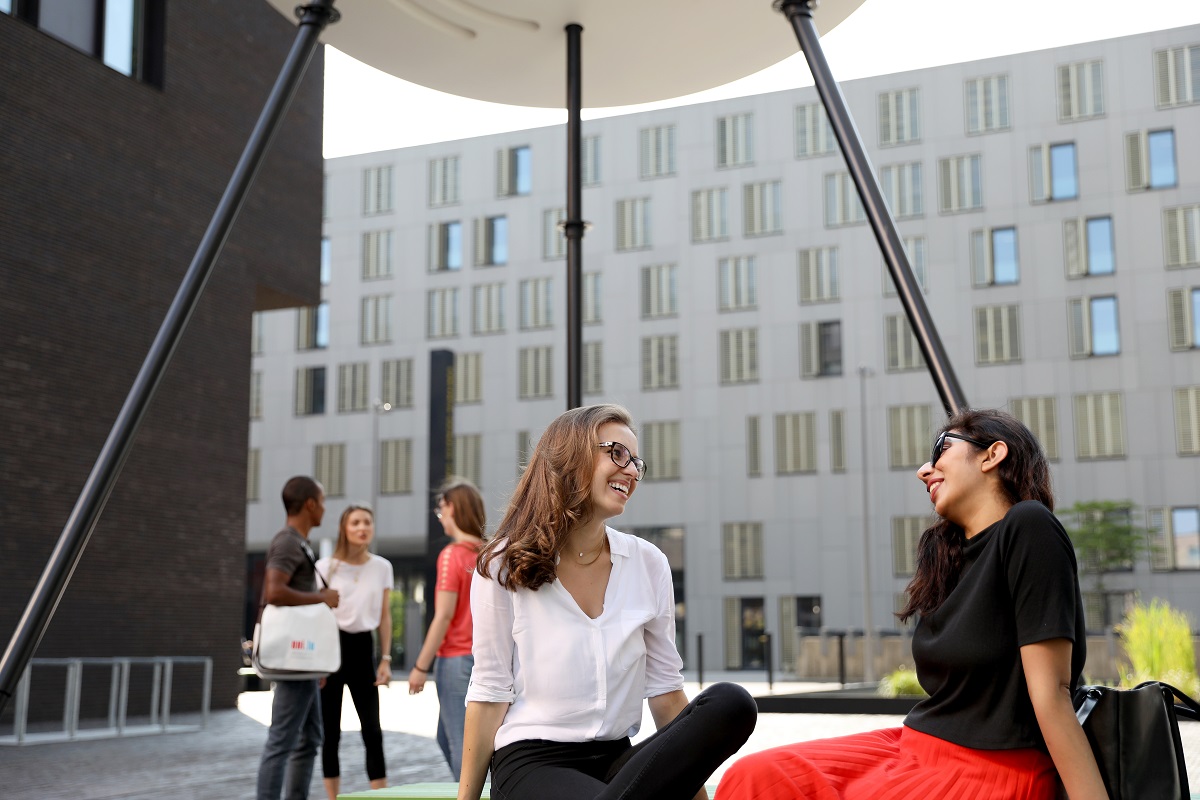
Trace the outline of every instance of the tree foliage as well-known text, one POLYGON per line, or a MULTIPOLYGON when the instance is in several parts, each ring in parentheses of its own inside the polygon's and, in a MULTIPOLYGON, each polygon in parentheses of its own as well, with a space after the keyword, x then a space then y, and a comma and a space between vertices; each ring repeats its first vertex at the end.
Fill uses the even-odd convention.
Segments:
POLYGON ((1103 575, 1109 572, 1130 570, 1139 556, 1147 551, 1146 530, 1133 524, 1133 512, 1136 507, 1131 501, 1078 501, 1063 513, 1064 525, 1078 553, 1080 572, 1094 576, 1096 591, 1103 592, 1103 575))

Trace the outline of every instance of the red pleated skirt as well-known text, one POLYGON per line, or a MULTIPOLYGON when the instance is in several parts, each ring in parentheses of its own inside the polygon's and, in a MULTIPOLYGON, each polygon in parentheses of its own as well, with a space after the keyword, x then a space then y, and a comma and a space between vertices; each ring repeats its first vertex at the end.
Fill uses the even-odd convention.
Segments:
POLYGON ((779 747, 742 757, 725 772, 713 800, 958 800, 1055 800, 1059 783, 1051 757, 1037 749, 981 750, 960 746, 906 727, 902 727, 779 747))

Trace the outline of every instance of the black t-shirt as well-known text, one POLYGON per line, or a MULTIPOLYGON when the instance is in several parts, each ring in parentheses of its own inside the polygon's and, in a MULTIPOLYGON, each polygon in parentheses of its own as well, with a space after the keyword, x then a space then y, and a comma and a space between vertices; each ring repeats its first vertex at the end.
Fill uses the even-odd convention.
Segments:
POLYGON ((1071 687, 1077 687, 1086 656, 1085 626, 1074 549, 1062 525, 1046 507, 1035 501, 1024 501, 1013 506, 1003 518, 964 543, 960 581, 939 609, 919 619, 913 638, 913 654, 920 683, 931 697, 920 702, 905 719, 906 726, 963 746, 981 749, 1046 748, 1028 694, 1019 651, 1020 646, 1057 638, 1072 640, 1071 687))
POLYGON ((313 553, 306 539, 289 526, 276 534, 269 545, 266 557, 266 568, 276 569, 289 575, 288 587, 299 591, 310 592, 317 591, 313 553))

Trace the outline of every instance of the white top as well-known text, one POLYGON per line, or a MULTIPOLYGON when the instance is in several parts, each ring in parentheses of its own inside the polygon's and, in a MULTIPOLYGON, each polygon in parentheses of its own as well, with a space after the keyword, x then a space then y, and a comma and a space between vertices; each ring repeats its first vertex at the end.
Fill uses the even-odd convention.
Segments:
MULTIPOLYGON (((557 578, 536 590, 505 591, 496 581, 476 576, 471 585, 471 603, 474 622, 474 665, 466 700, 512 703, 495 737, 495 749, 517 741, 536 739, 564 742, 617 739, 635 734, 641 725, 642 700, 683 688, 682 662, 675 645, 674 597, 670 567, 664 554, 647 541, 606 527, 612 564, 601 616, 594 620, 588 617, 557 578)), ((493 577, 500 561, 493 560, 493 577)))
POLYGON ((323 558, 317 561, 317 569, 328 582, 329 587, 339 591, 339 606, 333 609, 340 630, 350 633, 373 631, 379 627, 382 616, 383 590, 392 590, 394 583, 393 565, 386 559, 370 553, 368 561, 360 565, 349 564, 339 559, 323 558))

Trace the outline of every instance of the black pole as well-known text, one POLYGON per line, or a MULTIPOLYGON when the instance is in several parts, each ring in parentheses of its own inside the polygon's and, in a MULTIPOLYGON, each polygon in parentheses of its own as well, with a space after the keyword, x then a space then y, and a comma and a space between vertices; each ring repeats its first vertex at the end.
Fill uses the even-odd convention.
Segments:
POLYGON ((334 0, 316 0, 297 8, 299 23, 296 38, 219 204, 130 391, 0 661, 0 711, 7 705, 32 654, 36 651, 101 514, 131 448, 141 422, 195 308, 273 138, 293 98, 318 43, 318 37, 327 24, 337 21, 340 15, 333 7, 334 0))
POLYGON ((812 17, 817 0, 775 0, 775 8, 783 13, 792 24, 858 193, 934 382, 947 413, 954 413, 967 407, 967 401, 928 310, 905 253, 893 219, 887 208, 870 163, 839 86, 833 77, 823 53, 812 17))
POLYGON ((697 637, 696 656, 698 677, 698 688, 702 690, 704 683, 704 663, 703 634, 698 632, 697 637))
POLYGON ((764 634, 764 643, 768 688, 769 692, 773 690, 773 655, 772 636, 769 632, 764 634))
POLYGON ((567 338, 566 381, 568 410, 582 406, 582 241, 585 225, 582 219, 581 88, 581 40, 582 26, 572 23, 565 27, 567 38, 567 186, 566 217, 562 226, 566 240, 567 292, 566 315, 567 338))

